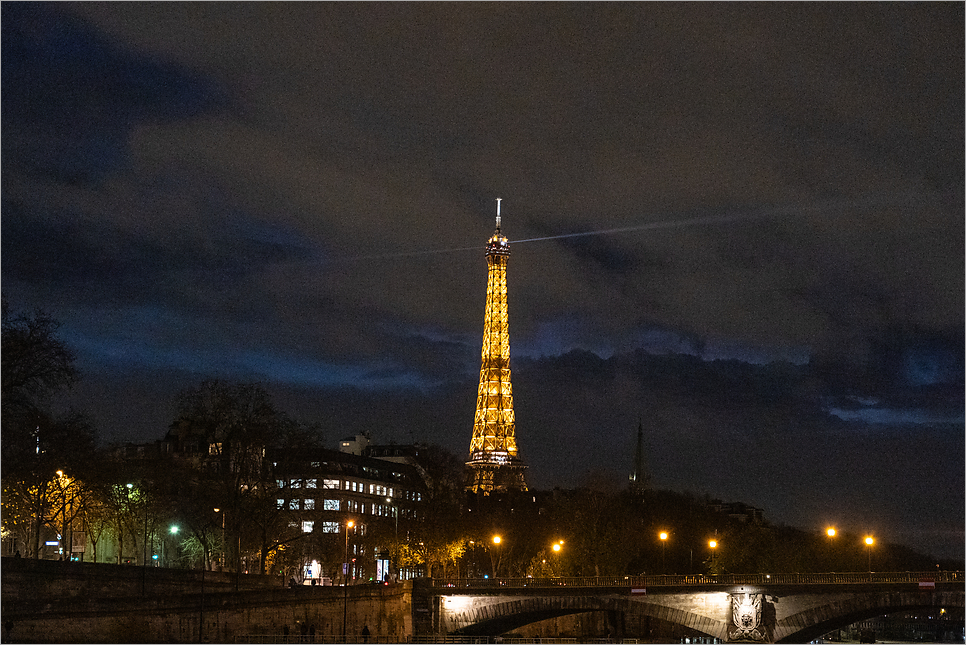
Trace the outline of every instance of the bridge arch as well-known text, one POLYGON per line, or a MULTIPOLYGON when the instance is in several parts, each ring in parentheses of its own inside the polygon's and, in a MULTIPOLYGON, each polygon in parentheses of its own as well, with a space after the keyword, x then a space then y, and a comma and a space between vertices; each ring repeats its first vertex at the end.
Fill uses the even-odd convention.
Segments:
POLYGON ((549 595, 540 596, 493 597, 489 599, 475 598, 471 600, 464 596, 444 597, 441 608, 440 627, 443 633, 472 636, 489 635, 504 633, 531 623, 567 615, 589 612, 606 612, 649 617, 665 621, 714 637, 724 638, 727 626, 724 622, 707 615, 658 602, 647 602, 618 595, 549 595))
POLYGON ((483 580, 425 581, 413 595, 422 597, 428 620, 418 621, 428 633, 476 636, 504 633, 537 621, 586 612, 606 612, 614 636, 623 637, 623 628, 646 617, 725 641, 740 638, 769 642, 806 642, 828 632, 871 617, 911 611, 948 608, 961 612, 966 603, 962 572, 921 573, 906 572, 878 574, 788 574, 720 577, 716 579, 625 579, 623 585, 613 579, 483 580), (748 628, 742 613, 743 628, 736 626, 738 607, 753 607, 754 626, 748 628))
POLYGON ((776 622, 774 629, 774 643, 792 643, 809 642, 829 632, 869 618, 896 613, 943 608, 962 608, 966 602, 966 591, 924 592, 911 592, 859 594, 817 607, 813 607, 787 616, 783 619, 776 622))

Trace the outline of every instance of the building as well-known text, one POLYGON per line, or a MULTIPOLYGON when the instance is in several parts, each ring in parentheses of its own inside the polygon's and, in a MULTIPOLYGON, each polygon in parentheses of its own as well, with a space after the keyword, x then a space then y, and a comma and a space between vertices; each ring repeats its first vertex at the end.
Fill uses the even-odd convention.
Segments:
POLYGON ((274 474, 276 505, 290 531, 295 534, 288 543, 297 549, 298 555, 286 559, 288 564, 298 563, 301 578, 310 581, 314 579, 331 580, 339 584, 343 579, 380 581, 397 576, 404 579, 420 575, 416 570, 397 570, 392 560, 393 550, 407 540, 409 525, 419 517, 419 507, 425 499, 426 486, 419 470, 412 464, 371 457, 341 450, 317 449, 295 455, 279 452, 272 454, 272 470, 274 474))
POLYGON ((760 524, 764 522, 764 510, 742 502, 726 502, 716 499, 709 502, 709 507, 716 512, 726 515, 733 519, 754 524, 760 524))
POLYGON ((473 432, 466 469, 466 491, 484 495, 527 490, 525 471, 526 467, 519 455, 516 441, 510 366, 506 271, 510 253, 508 240, 501 232, 500 199, 497 199, 496 230, 489 240, 486 250, 488 270, 487 291, 480 377, 473 432))

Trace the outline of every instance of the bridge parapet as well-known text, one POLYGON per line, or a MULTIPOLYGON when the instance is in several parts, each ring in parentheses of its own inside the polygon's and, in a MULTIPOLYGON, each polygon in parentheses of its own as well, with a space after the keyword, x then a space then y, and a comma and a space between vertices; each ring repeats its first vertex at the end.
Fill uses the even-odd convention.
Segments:
POLYGON ((764 574, 612 576, 584 577, 524 578, 461 578, 419 579, 415 582, 421 587, 443 593, 457 593, 459 589, 479 591, 518 588, 534 589, 567 587, 576 588, 622 588, 685 587, 711 585, 732 586, 749 585, 765 587, 775 585, 791 586, 806 585, 904 584, 917 583, 924 585, 943 583, 965 583, 966 575, 961 571, 929 571, 925 572, 892 572, 796 573, 764 574))
POLYGON ((729 642, 805 642, 828 631, 868 617, 894 612, 947 607, 961 610, 966 602, 963 572, 926 572, 765 574, 702 576, 622 576, 574 578, 422 579, 415 581, 412 599, 419 615, 414 615, 414 635, 495 635, 538 620, 583 612, 605 612, 609 615, 637 616, 634 620, 655 619, 729 642))

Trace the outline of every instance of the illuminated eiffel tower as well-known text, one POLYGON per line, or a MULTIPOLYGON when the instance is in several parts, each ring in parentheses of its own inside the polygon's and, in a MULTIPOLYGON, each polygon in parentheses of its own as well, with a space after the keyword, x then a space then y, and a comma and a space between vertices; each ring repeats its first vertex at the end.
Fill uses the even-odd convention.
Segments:
POLYGON ((506 274, 507 263, 510 252, 507 238, 501 234, 500 199, 497 200, 496 230, 488 242, 486 252, 488 268, 487 294, 478 398, 468 460, 466 464, 466 489, 471 492, 485 494, 527 490, 524 474, 526 467, 519 457, 516 442, 510 366, 506 274))

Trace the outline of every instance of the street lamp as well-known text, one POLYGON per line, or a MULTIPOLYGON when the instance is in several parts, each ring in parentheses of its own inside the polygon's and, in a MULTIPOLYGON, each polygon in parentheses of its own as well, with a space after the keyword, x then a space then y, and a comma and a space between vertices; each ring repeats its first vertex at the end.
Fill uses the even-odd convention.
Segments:
MULTIPOLYGON (((399 546, 398 543, 398 506, 393 501, 392 497, 387 497, 386 500, 391 506, 393 513, 395 522, 394 541, 393 555, 397 555, 399 546)), ((392 568, 390 562, 390 576, 392 573, 392 568)), ((396 559, 398 561, 398 555, 396 559)))
POLYGON ((832 553, 833 551, 832 546, 832 542, 837 533, 836 529, 833 527, 828 527, 826 531, 826 535, 828 536, 829 556, 829 561, 831 564, 832 558, 832 553))
POLYGON ((63 470, 56 470, 57 480, 57 485, 61 495, 61 500, 62 522, 60 534, 62 559, 70 559, 70 551, 67 539, 67 523, 66 516, 67 498, 65 486, 65 475, 63 470))
MULTIPOLYGON (((166 540, 162 539, 161 547, 162 549, 161 558, 163 566, 168 566, 171 564, 167 561, 171 558, 169 555, 167 560, 165 557, 164 551, 166 540)), ((172 525, 169 529, 169 533, 173 536, 177 535, 179 531, 179 527, 176 525, 172 525)))
POLYGON ((345 550, 344 554, 345 558, 344 565, 344 578, 343 582, 344 590, 344 607, 343 628, 342 632, 343 642, 347 642, 346 637, 348 590, 348 573, 349 569, 348 556, 348 537, 349 529, 354 526, 354 521, 346 521, 345 526, 345 550))
POLYGON ((220 565, 222 570, 227 569, 226 564, 225 539, 225 517, 226 513, 221 508, 213 508, 213 510, 216 514, 221 513, 222 521, 221 542, 220 565))
POLYGON ((666 544, 669 534, 665 531, 661 531, 659 534, 659 539, 661 540, 662 550, 662 573, 666 574, 665 553, 666 548, 666 544))
MULTIPOLYGON (((494 550, 491 549, 490 553, 491 555, 491 562, 493 573, 493 577, 496 578, 497 576, 498 565, 498 561, 494 550)), ((493 535, 492 540, 494 547, 501 545, 502 540, 501 536, 497 535, 493 535)))
POLYGON ((709 547, 711 550, 711 569, 713 575, 715 572, 715 559, 716 549, 719 543, 715 539, 711 539, 708 543, 709 547))
POLYGON ((867 547, 868 555, 869 572, 871 573, 871 554, 872 546, 874 543, 874 538, 871 536, 867 536, 864 540, 867 547))
MULTIPOLYGON (((562 545, 564 544, 564 540, 559 540, 551 545, 551 549, 555 554, 559 555, 562 549, 562 545)), ((560 565, 559 557, 556 560, 557 568, 556 573, 560 576, 559 563, 560 565)))

